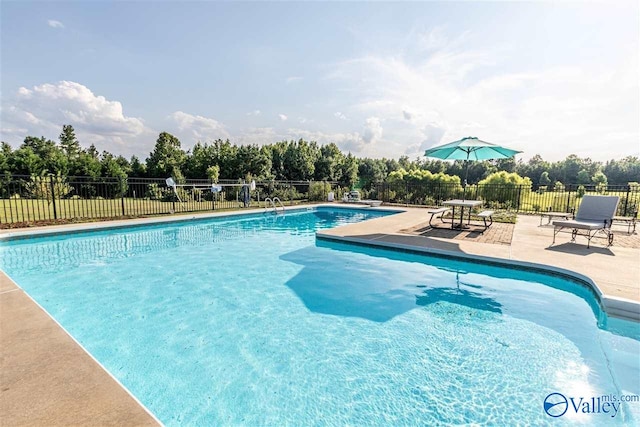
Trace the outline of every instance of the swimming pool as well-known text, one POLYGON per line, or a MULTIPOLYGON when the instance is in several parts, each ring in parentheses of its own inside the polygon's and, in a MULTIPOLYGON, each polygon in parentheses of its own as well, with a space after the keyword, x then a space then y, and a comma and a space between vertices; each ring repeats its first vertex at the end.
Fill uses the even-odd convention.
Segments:
MULTIPOLYGON (((554 392, 585 398, 614 394, 637 394, 639 338, 610 333, 607 319, 590 290, 563 277, 451 259, 315 240, 315 230, 386 215, 381 211, 321 208, 274 215, 223 218, 3 242, 0 246, 0 266, 166 425, 376 425, 488 423, 497 425, 558 423, 543 411, 544 398, 554 392)), ((637 404, 623 404, 616 416, 566 412, 562 422, 633 424, 637 417, 637 404)))

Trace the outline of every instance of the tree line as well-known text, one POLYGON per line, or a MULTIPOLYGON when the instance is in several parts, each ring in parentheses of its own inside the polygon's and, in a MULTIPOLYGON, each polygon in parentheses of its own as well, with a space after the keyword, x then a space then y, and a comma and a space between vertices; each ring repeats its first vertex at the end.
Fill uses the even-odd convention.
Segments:
MULTIPOLYGON (((414 174, 418 171, 428 172, 445 180, 464 177, 465 161, 448 162, 425 158, 409 159, 406 155, 396 159, 357 158, 350 153, 344 154, 335 143, 321 145, 313 141, 281 141, 260 146, 256 144, 236 145, 227 140, 218 139, 210 142, 199 142, 189 151, 182 150, 180 139, 166 132, 160 132, 153 150, 144 161, 133 155, 130 159, 104 151, 100 153, 93 144, 83 149, 71 125, 64 125, 57 142, 43 137, 27 136, 15 151, 7 142, 1 142, 0 157, 0 172, 4 175, 19 175, 40 176, 47 175, 127 178, 165 178, 171 176, 177 179, 236 179, 314 181, 335 181, 347 187, 371 188, 372 184, 414 174)), ((511 159, 469 162, 468 183, 476 183, 500 171, 516 174, 529 180, 535 187, 566 184, 593 185, 626 185, 631 182, 640 182, 640 158, 629 156, 619 160, 610 160, 604 163, 572 155, 563 160, 555 162, 545 161, 539 154, 526 161, 511 159)))

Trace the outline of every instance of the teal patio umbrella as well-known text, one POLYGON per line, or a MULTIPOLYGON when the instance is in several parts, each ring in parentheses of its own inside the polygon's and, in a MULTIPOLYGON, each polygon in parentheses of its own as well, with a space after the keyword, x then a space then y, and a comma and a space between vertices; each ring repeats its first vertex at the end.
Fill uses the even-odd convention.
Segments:
POLYGON ((508 158, 522 152, 480 140, 476 137, 465 137, 460 140, 427 149, 424 156, 447 160, 465 160, 465 171, 464 188, 466 189, 468 173, 468 164, 469 160, 487 160, 508 158))

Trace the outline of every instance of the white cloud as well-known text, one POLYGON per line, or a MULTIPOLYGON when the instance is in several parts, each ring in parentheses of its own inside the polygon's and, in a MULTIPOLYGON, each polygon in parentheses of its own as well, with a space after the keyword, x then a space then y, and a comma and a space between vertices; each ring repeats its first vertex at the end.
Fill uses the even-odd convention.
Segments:
POLYGON ((424 138, 420 145, 419 150, 423 151, 427 149, 440 144, 444 135, 446 132, 446 128, 441 124, 432 122, 425 125, 422 131, 424 138))
POLYGON ((282 121, 285 121, 289 118, 286 115, 282 114, 278 114, 279 119, 282 121))
POLYGON ((247 113, 246 115, 249 116, 257 116, 261 115, 261 111, 257 109, 247 113))
POLYGON ((319 131, 312 131, 304 129, 289 128, 283 139, 296 140, 302 138, 308 141, 315 141, 322 145, 334 142, 341 150, 356 153, 364 146, 362 139, 359 133, 355 132, 349 133, 330 133, 319 131))
POLYGON ((176 111, 168 117, 175 122, 177 126, 180 139, 188 143, 199 141, 221 139, 229 138, 229 134, 221 123, 214 119, 197 115, 193 115, 180 111, 176 111))
POLYGON ((48 20, 48 25, 53 28, 56 28, 61 29, 65 28, 64 24, 62 22, 55 20, 48 20))
POLYGON ((370 117, 366 119, 364 129, 363 136, 363 140, 366 144, 370 144, 375 142, 380 139, 381 139, 383 131, 380 121, 377 117, 370 117))
MULTIPOLYGON (((637 53, 629 52, 625 64, 602 64, 597 67, 559 66, 521 71, 505 71, 501 62, 505 56, 503 46, 493 50, 465 50, 462 42, 448 43, 434 36, 424 44, 435 51, 416 62, 400 56, 369 55, 342 62, 333 67, 329 77, 336 80, 336 91, 346 92, 353 101, 353 115, 384 118, 384 144, 375 144, 376 155, 395 157, 409 150, 417 156, 427 146, 454 140, 467 136, 476 136, 488 141, 525 151, 519 158, 528 158, 539 153, 546 159, 559 160, 572 153, 597 159, 618 158, 640 152, 637 142, 640 138, 637 67, 637 53)), ((369 122, 363 136, 364 141, 380 139, 375 122, 369 122)))
POLYGON ((246 145, 251 144, 263 145, 268 144, 285 139, 287 139, 285 135, 279 134, 271 127, 261 127, 257 128, 250 128, 241 132, 233 137, 233 143, 242 144, 246 145))
POLYGON ((335 112, 334 115, 337 118, 343 120, 347 120, 347 118, 345 114, 341 112, 335 112))
POLYGON ((93 143, 101 149, 106 149, 119 153, 126 154, 138 151, 135 146, 137 138, 150 132, 141 119, 125 116, 121 102, 108 100, 102 96, 95 95, 88 87, 75 82, 61 81, 54 84, 41 84, 30 89, 23 87, 19 88, 14 97, 3 101, 3 128, 24 130, 21 135, 3 132, 3 138, 10 137, 10 142, 18 143, 27 135, 41 135, 56 140, 61 130, 63 124, 71 124, 75 129, 79 140, 85 147, 93 143))
POLYGON ((299 76, 291 76, 286 79, 286 83, 289 84, 294 82, 301 81, 303 78, 299 76))

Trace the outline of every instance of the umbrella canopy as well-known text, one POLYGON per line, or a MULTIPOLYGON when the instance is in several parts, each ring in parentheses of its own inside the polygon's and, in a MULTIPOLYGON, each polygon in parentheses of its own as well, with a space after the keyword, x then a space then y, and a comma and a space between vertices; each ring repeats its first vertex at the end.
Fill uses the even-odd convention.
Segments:
POLYGON ((476 137, 465 137, 460 140, 425 150, 425 156, 448 160, 465 160, 466 166, 464 185, 466 189, 468 170, 468 160, 484 160, 508 158, 522 152, 480 140, 476 137))
POLYGON ((480 140, 476 137, 466 137, 459 140, 443 145, 431 148, 425 151, 425 156, 448 160, 484 160, 508 158, 522 152, 480 140))

